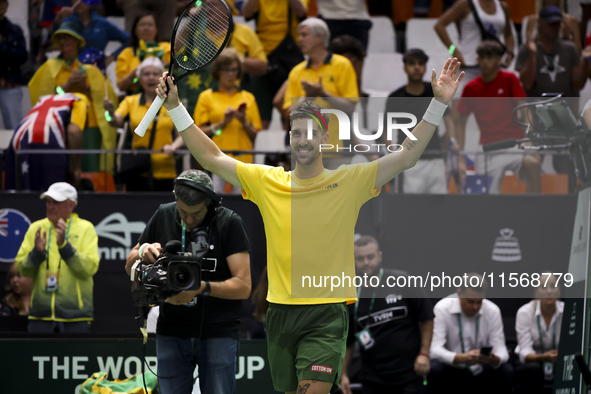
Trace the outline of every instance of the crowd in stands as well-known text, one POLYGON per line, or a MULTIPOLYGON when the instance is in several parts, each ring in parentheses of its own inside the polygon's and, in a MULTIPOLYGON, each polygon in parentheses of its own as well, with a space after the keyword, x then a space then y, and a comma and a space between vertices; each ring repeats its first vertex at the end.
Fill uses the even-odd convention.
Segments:
MULTIPOLYGON (((579 21, 566 11, 565 0, 537 0, 525 9, 511 1, 489 0, 443 1, 443 14, 431 25, 441 42, 439 49, 402 48, 393 41, 390 46, 404 51, 401 64, 392 64, 391 73, 406 73, 409 82, 390 93, 385 107, 370 100, 380 94, 363 92, 363 68, 371 36, 385 33, 372 28, 371 12, 380 11, 374 2, 357 0, 247 0, 237 3, 228 1, 233 14, 254 23, 256 31, 244 23, 236 23, 229 47, 219 59, 179 83, 180 98, 198 123, 224 151, 253 150, 258 132, 269 128, 275 109, 281 114, 280 128, 289 132, 289 109, 303 97, 314 98, 318 103, 364 119, 362 134, 376 134, 377 125, 366 120, 375 113, 405 110, 420 119, 424 105, 420 97, 431 97, 426 64, 451 56, 458 57, 466 74, 445 118, 445 127, 434 137, 418 166, 396 178, 394 191, 408 193, 448 193, 451 181, 459 192, 480 192, 472 185, 484 179, 484 193, 498 194, 507 171, 523 182, 527 193, 541 193, 543 171, 567 175, 571 191, 575 183, 573 167, 566 155, 552 155, 551 163, 542 169, 543 155, 522 155, 516 147, 506 154, 483 154, 481 145, 509 138, 524 138, 524 129, 511 120, 511 110, 528 97, 536 98, 549 93, 559 93, 566 97, 578 97, 591 73, 589 37, 583 41, 579 21), (480 130, 477 152, 470 153, 465 141, 480 130), (516 28, 512 8, 522 17, 516 28), (474 114, 476 125, 467 125, 470 114, 474 114), (462 34, 449 34, 457 28, 462 34)), ((5 17, 9 1, 0 0, 0 52, 5 60, 0 68, 0 106, 5 129, 15 131, 5 155, 5 189, 42 190, 57 181, 68 181, 81 189, 94 187, 80 179, 90 172, 114 177, 120 190, 164 190, 182 166, 175 152, 185 146, 162 109, 157 124, 142 140, 130 133, 153 100, 154 69, 167 69, 171 50, 170 40, 174 19, 188 2, 177 0, 172 8, 163 1, 122 1, 115 4, 124 15, 125 31, 102 15, 113 9, 112 1, 90 0, 31 0, 30 13, 43 6, 39 25, 46 37, 40 46, 31 44, 32 52, 27 56, 23 29, 5 17), (117 148, 162 150, 133 163, 143 162, 140 180, 133 185, 126 174, 130 160, 107 153, 56 155, 27 155, 16 152, 25 149, 70 149, 113 150, 117 148), (28 82, 32 110, 26 115, 21 112, 22 86, 28 82), (65 107, 60 100, 44 101, 43 96, 69 94, 76 95, 65 107), (51 161, 60 161, 59 176, 47 176, 51 161), (27 61, 38 64, 33 73, 26 74, 21 70, 27 61), (57 117, 38 120, 35 114, 56 113, 57 117), (105 53, 108 42, 119 42, 111 53, 105 53), (114 76, 108 77, 107 68, 114 62, 114 76), (72 123, 79 125, 80 131, 69 131, 72 123), (40 138, 46 128, 50 129, 49 138, 40 138), (86 106, 84 115, 72 108, 86 106)), ((330 149, 325 149, 325 162, 329 170, 350 162, 374 160, 381 152, 353 156, 350 148, 361 141, 354 132, 353 141, 339 140, 336 121, 330 123, 330 149)), ((415 17, 426 17, 432 7, 431 1, 414 1, 415 17)), ((379 137, 384 144, 401 144, 406 136, 399 132, 379 137)), ((230 186, 216 179, 216 192, 239 193, 230 186)), ((234 154, 246 163, 254 161, 252 154, 234 154)), ((585 103, 574 102, 571 109, 576 115, 585 103)), ((288 132, 285 146, 276 149, 288 153, 288 132)))

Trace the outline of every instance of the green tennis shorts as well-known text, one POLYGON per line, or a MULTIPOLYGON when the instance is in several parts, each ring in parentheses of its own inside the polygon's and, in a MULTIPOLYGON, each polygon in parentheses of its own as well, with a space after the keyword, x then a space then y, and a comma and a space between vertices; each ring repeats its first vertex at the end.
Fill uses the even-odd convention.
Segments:
POLYGON ((270 304, 266 315, 268 352, 271 373, 275 390, 282 392, 297 391, 298 382, 311 379, 334 383, 331 392, 337 391, 340 380, 340 375, 344 360, 349 319, 348 310, 344 303, 308 305, 294 305, 270 304))

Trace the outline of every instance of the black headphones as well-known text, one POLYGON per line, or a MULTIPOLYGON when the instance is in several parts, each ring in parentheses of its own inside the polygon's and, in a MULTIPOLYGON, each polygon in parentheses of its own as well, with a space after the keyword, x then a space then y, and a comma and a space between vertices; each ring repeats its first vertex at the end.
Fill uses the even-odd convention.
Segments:
POLYGON ((211 202, 208 207, 210 208, 217 209, 221 204, 222 198, 219 196, 212 190, 192 180, 185 178, 177 178, 173 182, 174 186, 178 185, 182 185, 196 190, 203 193, 211 199, 211 202))

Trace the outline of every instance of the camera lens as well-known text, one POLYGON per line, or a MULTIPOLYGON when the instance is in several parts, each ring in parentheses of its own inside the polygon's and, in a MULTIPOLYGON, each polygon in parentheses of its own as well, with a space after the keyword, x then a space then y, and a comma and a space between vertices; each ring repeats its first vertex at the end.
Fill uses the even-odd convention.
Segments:
POLYGON ((170 287, 176 290, 183 291, 193 289, 196 283, 195 268, 185 263, 181 263, 177 264, 173 264, 169 265, 168 270, 170 283, 170 287))

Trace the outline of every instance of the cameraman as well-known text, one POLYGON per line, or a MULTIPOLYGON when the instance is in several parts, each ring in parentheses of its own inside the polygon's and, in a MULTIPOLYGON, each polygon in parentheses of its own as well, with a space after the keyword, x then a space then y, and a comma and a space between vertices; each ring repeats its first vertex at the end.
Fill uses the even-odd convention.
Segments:
POLYGON ((160 393, 188 394, 192 393, 194 366, 199 365, 199 378, 201 392, 210 394, 230 394, 235 392, 236 359, 239 347, 238 337, 241 300, 248 298, 251 290, 249 243, 245 228, 240 217, 232 211, 219 205, 219 198, 213 191, 213 184, 208 175, 199 170, 189 170, 180 174, 175 180, 174 191, 176 202, 161 205, 148 223, 137 244, 129 254, 125 268, 129 275, 135 261, 140 257, 147 264, 155 262, 161 254, 163 245, 172 240, 184 240, 183 251, 191 251, 191 242, 195 242, 196 230, 204 230, 210 235, 208 239, 209 249, 204 258, 217 260, 214 272, 202 271, 201 288, 195 291, 185 291, 167 298, 161 306, 158 319, 156 340, 160 393))

